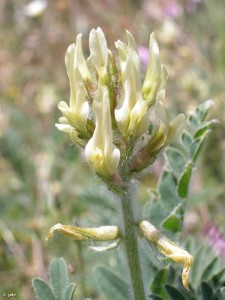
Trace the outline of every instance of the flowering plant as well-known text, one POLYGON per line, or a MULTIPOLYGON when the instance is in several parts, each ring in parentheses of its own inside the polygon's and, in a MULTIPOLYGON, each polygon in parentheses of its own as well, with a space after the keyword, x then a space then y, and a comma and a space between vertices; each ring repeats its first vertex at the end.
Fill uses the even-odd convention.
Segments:
POLYGON ((86 159, 93 171, 107 186, 109 191, 113 192, 119 200, 121 207, 122 222, 114 226, 105 226, 90 228, 68 225, 56 224, 51 228, 47 239, 51 238, 55 230, 59 231, 65 235, 76 240, 111 241, 108 246, 91 247, 93 251, 102 252, 116 248, 122 244, 129 270, 126 299, 145 300, 147 296, 147 290, 143 278, 143 268, 140 257, 140 243, 144 240, 153 245, 164 256, 183 266, 182 281, 185 288, 189 290, 189 283, 188 278, 190 269, 193 263, 193 258, 188 252, 161 233, 157 227, 170 232, 180 232, 182 228, 182 223, 190 179, 193 168, 203 143, 214 121, 206 122, 205 117, 213 102, 210 100, 198 107, 196 111, 188 117, 190 131, 184 130, 181 136, 182 151, 168 146, 181 131, 185 124, 185 118, 183 114, 179 114, 175 119, 170 120, 165 104, 165 95, 167 76, 166 68, 160 62, 159 48, 154 33, 150 34, 149 53, 149 62, 143 84, 141 80, 141 62, 135 41, 131 33, 127 31, 127 43, 118 40, 115 44, 118 54, 114 55, 107 47, 107 42, 101 28, 91 30, 89 37, 90 56, 86 60, 83 54, 81 33, 77 36, 76 43, 69 46, 66 53, 65 62, 70 84, 70 97, 69 104, 61 100, 58 106, 63 115, 56 126, 59 130, 69 133, 72 142, 84 149, 86 159), (134 194, 131 187, 154 162, 164 149, 166 159, 166 163, 153 198, 144 209, 144 221, 133 208, 134 194))

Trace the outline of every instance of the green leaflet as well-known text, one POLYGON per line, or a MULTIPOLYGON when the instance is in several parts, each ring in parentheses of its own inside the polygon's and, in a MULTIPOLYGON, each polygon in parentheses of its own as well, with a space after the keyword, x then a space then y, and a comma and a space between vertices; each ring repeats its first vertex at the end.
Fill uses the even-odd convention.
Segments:
POLYGON ((189 151, 191 143, 192 143, 192 137, 190 133, 186 130, 184 130, 181 135, 181 142, 186 150, 189 151))
POLYGON ((220 290, 221 294, 221 299, 224 300, 225 300, 225 287, 220 290))
POLYGON ((129 299, 129 297, 128 290, 129 290, 127 282, 121 277, 116 274, 110 270, 104 267, 97 267, 94 269, 95 279, 96 277, 96 282, 100 289, 106 297, 107 300, 115 299, 118 300, 125 300, 129 299))
POLYGON ((180 202, 180 200, 178 196, 176 191, 177 181, 175 177, 171 172, 165 171, 164 171, 160 179, 158 188, 160 200, 161 201, 163 202, 163 205, 166 211, 169 212, 180 202))
POLYGON ((67 267, 65 260, 62 258, 56 258, 51 261, 49 270, 50 284, 50 285, 45 281, 41 279, 37 278, 33 280, 32 284, 35 292, 39 300, 72 300, 73 298, 74 293, 75 289, 75 284, 69 282, 69 279, 67 267))
POLYGON ((191 145, 190 150, 190 157, 193 163, 195 163, 198 157, 203 146, 204 141, 207 135, 207 133, 210 131, 206 131, 202 137, 200 138, 194 139, 191 145))
POLYGON ((214 101, 210 99, 211 100, 208 100, 204 102, 196 108, 195 112, 197 119, 201 122, 203 122, 205 119, 211 107, 214 105, 214 101))
POLYGON ((181 150, 173 147, 168 147, 165 151, 165 156, 166 162, 158 184, 154 199, 151 199, 148 204, 146 204, 144 211, 144 216, 151 221, 154 225, 163 227, 165 229, 173 232, 177 232, 181 231, 183 219, 185 201, 183 200, 188 198, 188 191, 192 174, 197 158, 198 158, 207 136, 210 131, 211 126, 217 122, 215 120, 209 121, 205 121, 208 112, 213 103, 210 99, 199 106, 194 112, 189 115, 188 120, 190 127, 182 132, 181 137, 181 150))
POLYGON ((169 300, 169 298, 165 290, 165 285, 167 281, 168 270, 166 269, 161 269, 156 275, 151 285, 150 289, 153 294, 159 296, 164 300, 169 300))
POLYGON ((196 117, 195 113, 191 113, 188 117, 188 122, 193 130, 196 130, 199 126, 200 125, 199 122, 198 118, 196 117))
POLYGON ((200 137, 215 124, 218 124, 218 121, 216 120, 210 120, 212 121, 204 122, 204 125, 203 125, 196 131, 194 135, 194 139, 196 139, 200 137))
POLYGON ((213 289, 208 283, 204 282, 202 282, 201 287, 202 292, 202 296, 203 300, 219 300, 219 299, 215 293, 214 293, 213 289))
POLYGON ((152 295, 150 296, 152 300, 164 300, 164 299, 160 297, 155 295, 152 295))
POLYGON ((105 209, 110 211, 113 212, 116 210, 110 198, 110 196, 109 198, 105 192, 105 194, 98 192, 100 191, 96 189, 96 185, 92 187, 87 189, 85 189, 77 195, 80 201, 86 203, 88 206, 90 203, 94 206, 96 206, 101 209, 105 209))
POLYGON ((37 295, 39 300, 47 300, 45 299, 52 300, 56 300, 56 299, 51 288, 49 286, 44 280, 37 278, 32 281, 32 285, 36 294, 37 295))
POLYGON ((191 270, 190 277, 190 281, 194 288, 198 288, 197 287, 200 283, 202 274, 204 270, 202 267, 205 266, 206 260, 205 262, 206 257, 207 249, 206 247, 202 246, 195 255, 194 257, 195 257, 194 263, 191 270))
POLYGON ((69 280, 67 268, 65 261, 63 258, 57 258, 53 259, 50 265, 50 283, 57 300, 60 300, 65 298, 65 295, 67 287, 69 284, 69 280))
POLYGON ((162 223, 162 227, 168 230, 175 232, 181 231, 182 229, 183 211, 182 204, 178 204, 170 214, 164 219, 162 223))
POLYGON ((204 271, 202 276, 202 280, 207 281, 208 281, 219 271, 221 267, 221 263, 219 258, 218 257, 214 257, 207 265, 206 263, 206 267, 204 271))
POLYGON ((192 253, 194 257, 193 265, 191 270, 190 277, 190 281, 191 285, 194 289, 195 294, 198 300, 202 298, 203 300, 208 299, 222 300, 223 298, 221 286, 225 285, 224 284, 225 278, 225 266, 221 258, 210 249, 209 246, 204 244, 204 242, 200 242, 201 246, 196 248, 196 243, 189 241, 187 249, 192 249, 192 253), (213 294, 212 298, 209 297, 209 293, 213 294), (207 295, 208 293, 208 298, 203 298, 207 295))
POLYGON ((188 195, 188 189, 191 177, 192 171, 192 166, 193 166, 192 162, 188 162, 185 168, 178 181, 178 185, 177 187, 178 193, 181 198, 186 198, 188 195))
POLYGON ((166 285, 165 287, 167 292, 169 296, 169 299, 172 300, 178 299, 181 300, 186 300, 185 298, 179 290, 174 287, 170 285, 166 285))
POLYGON ((177 149, 170 147, 168 147, 165 151, 165 157, 169 166, 176 177, 179 177, 183 170, 184 166, 186 162, 183 154, 177 149))
POLYGON ((73 297, 75 290, 75 283, 70 283, 69 286, 68 285, 66 291, 65 296, 65 300, 72 300, 73 298, 73 297))
POLYGON ((177 180, 175 176, 169 171, 165 170, 162 175, 159 181, 158 188, 158 194, 156 194, 155 198, 146 205, 144 211, 144 217, 148 219, 157 226, 161 225, 165 229, 175 232, 181 230, 182 223, 181 221, 183 217, 183 210, 181 205, 182 199, 178 195, 176 190, 177 186, 177 180))

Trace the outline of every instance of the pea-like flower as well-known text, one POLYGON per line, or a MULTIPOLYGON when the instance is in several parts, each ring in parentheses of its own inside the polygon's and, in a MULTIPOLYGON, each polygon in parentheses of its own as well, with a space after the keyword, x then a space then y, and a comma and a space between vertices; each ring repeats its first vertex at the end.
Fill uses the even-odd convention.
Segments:
POLYGON ((92 228, 86 228, 70 225, 63 225, 59 223, 54 225, 54 226, 50 228, 48 235, 46 239, 47 240, 51 239, 53 235, 56 230, 59 231, 65 235, 75 240, 88 240, 88 239, 92 240, 103 241, 114 240, 118 238, 119 238, 120 234, 119 229, 117 226, 103 226, 92 228))
POLYGON ((115 44, 119 51, 122 81, 123 88, 121 97, 119 97, 117 106, 115 110, 115 116, 119 129, 124 137, 127 139, 131 136, 139 137, 143 133, 147 130, 148 124, 147 113, 148 107, 147 102, 143 100, 141 90, 140 67, 140 59, 137 50, 136 44, 131 34, 127 31, 128 46, 120 41, 115 44))
POLYGON ((89 141, 85 149, 85 154, 86 158, 89 163, 93 168, 98 175, 105 177, 110 177, 115 171, 118 165, 120 158, 120 152, 118 148, 113 144, 113 136, 111 124, 110 106, 108 90, 106 86, 99 86, 98 90, 95 95, 93 103, 93 110, 95 115, 96 121, 96 125, 95 130, 93 136, 89 141))
POLYGON ((142 91, 144 99, 147 101, 149 107, 153 105, 155 103, 157 94, 159 90, 161 81, 161 66, 159 54, 159 47, 154 34, 153 32, 150 36, 149 49, 149 62, 145 79, 143 84, 142 91))
POLYGON ((165 101, 166 85, 168 77, 167 71, 166 70, 164 66, 162 66, 161 81, 161 87, 156 97, 155 112, 155 116, 157 121, 158 120, 160 124, 159 127, 161 126, 163 129, 163 135, 164 137, 162 145, 160 145, 164 147, 170 143, 173 139, 180 131, 184 122, 185 118, 184 114, 180 114, 177 116, 172 120, 169 119, 168 113, 165 106, 165 101))
POLYGON ((98 72, 99 73, 100 73, 102 68, 106 68, 108 60, 108 53, 107 42, 104 35, 103 31, 98 27, 96 30, 94 29, 91 30, 89 38, 89 44, 91 56, 92 61, 96 68, 98 72))
MULTIPOLYGON (((70 102, 69 107, 65 101, 61 101, 58 106, 62 113, 65 118, 64 123, 66 118, 68 124, 80 133, 86 135, 86 124, 89 112, 89 105, 87 99, 87 93, 85 87, 84 82, 90 79, 90 73, 82 52, 81 35, 77 35, 76 44, 73 44, 68 47, 65 58, 65 62, 70 84, 70 102)), ((61 126, 57 125, 60 130, 61 126)))
POLYGON ((155 129, 153 132, 151 137, 144 147, 141 148, 131 160, 130 164, 132 171, 139 171, 145 168, 154 161, 157 154, 170 143, 176 135, 178 135, 184 123, 185 118, 184 114, 180 114, 172 120, 169 119, 168 113, 165 107, 165 91, 167 79, 167 74, 166 70, 164 66, 162 66, 161 71, 161 80, 160 89, 156 97, 156 102, 153 107, 155 119, 154 125, 155 129))

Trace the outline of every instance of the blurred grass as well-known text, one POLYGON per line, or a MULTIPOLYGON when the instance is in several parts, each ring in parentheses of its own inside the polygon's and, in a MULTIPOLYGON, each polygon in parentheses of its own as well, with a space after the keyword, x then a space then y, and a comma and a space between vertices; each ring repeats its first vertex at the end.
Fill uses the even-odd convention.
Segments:
MULTIPOLYGON (((1 0, 0 5, 0 130, 0 273, 0 292, 13 292, 17 294, 17 299, 33 299, 34 295, 31 289, 31 278, 39 276, 46 278, 49 260, 55 256, 64 256, 79 284, 79 274, 87 279, 84 288, 89 296, 97 297, 94 284, 82 272, 89 273, 94 261, 99 261, 99 257, 84 250, 82 244, 75 244, 59 235, 47 244, 44 239, 50 226, 58 222, 70 224, 74 222, 84 225, 115 223, 117 219, 117 208, 114 199, 107 199, 103 188, 99 190, 98 181, 94 180, 79 150, 70 143, 69 137, 57 130, 54 125, 59 115, 57 104, 60 100, 67 100, 69 96, 69 86, 64 65, 64 56, 67 46, 75 40, 75 36, 80 32, 84 34, 83 45, 88 56, 88 33, 91 28, 99 26, 104 30, 110 47, 115 51, 114 41, 125 37, 125 28, 132 33, 140 46, 148 46, 149 35, 151 31, 155 30, 161 49, 161 59, 168 69, 169 79, 167 94, 167 104, 172 114, 188 111, 207 98, 215 99, 214 117, 221 121, 207 142, 200 172, 194 175, 192 193, 198 198, 190 207, 205 223, 210 218, 217 221, 219 226, 225 225, 224 217, 225 209, 222 203, 224 199, 225 161, 225 101, 225 58, 224 54, 225 40, 224 12, 225 4, 224 0, 208 1, 181 0, 159 1, 98 0, 94 1, 50 0, 44 12, 36 17, 29 17, 24 14, 27 1, 1 0), (207 185, 211 186, 210 193, 202 193, 207 185), (85 256, 86 266, 79 264, 85 256)), ((152 174, 144 179, 139 197, 142 203, 148 196, 146 189, 150 186, 154 185, 159 175, 160 163, 152 168, 152 174)), ((100 258, 113 266, 115 262, 111 256, 107 254, 100 258)))

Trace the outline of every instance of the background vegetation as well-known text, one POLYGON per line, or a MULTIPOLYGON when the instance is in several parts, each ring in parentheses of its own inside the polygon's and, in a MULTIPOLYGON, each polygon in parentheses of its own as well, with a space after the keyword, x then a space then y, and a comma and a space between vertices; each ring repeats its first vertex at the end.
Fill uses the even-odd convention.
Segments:
MULTIPOLYGON (((204 153, 198 171, 194 172, 191 184, 189 207, 185 217, 183 236, 207 244, 214 255, 225 259, 225 208, 224 204, 225 184, 225 101, 225 28, 224 20, 225 2, 221 0, 163 0, 157 1, 139 0, 86 0, 82 1, 62 0, 49 0, 45 9, 37 15, 28 12, 27 1, 1 0, 0 5, 0 98, 0 226, 0 293, 16 293, 18 299, 26 300, 35 298, 31 285, 31 279, 37 276, 47 280, 49 261, 54 257, 63 256, 69 266, 70 278, 78 283, 79 293, 97 299, 102 299, 93 280, 92 267, 98 263, 114 268, 119 258, 108 253, 101 256, 88 252, 82 243, 74 243, 59 235, 47 243, 45 239, 49 228, 56 223, 70 224, 74 223, 84 226, 114 224, 117 216, 117 205, 97 183, 83 159, 83 154, 71 144, 68 136, 58 131, 54 126, 60 114, 56 106, 60 100, 67 100, 69 96, 69 86, 64 63, 64 57, 67 46, 74 41, 79 32, 83 33, 84 50, 88 53, 88 34, 91 28, 100 26, 104 31, 111 49, 115 50, 114 40, 124 39, 126 28, 132 33, 140 47, 143 61, 143 73, 146 67, 144 52, 148 44, 150 32, 155 31, 161 50, 161 61, 165 64, 169 74, 167 93, 167 104, 171 111, 171 116, 181 112, 187 113, 208 98, 214 99, 215 105, 211 115, 220 122, 209 136, 204 148, 204 153)), ((157 164, 153 166, 151 174, 147 174, 143 180, 137 201, 144 205, 150 198, 149 188, 155 187, 164 160, 162 156, 157 164)), ((188 249, 193 249, 195 242, 189 242, 188 249)))

